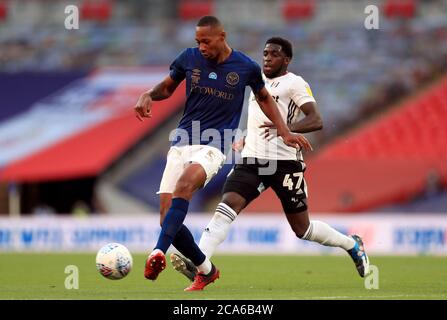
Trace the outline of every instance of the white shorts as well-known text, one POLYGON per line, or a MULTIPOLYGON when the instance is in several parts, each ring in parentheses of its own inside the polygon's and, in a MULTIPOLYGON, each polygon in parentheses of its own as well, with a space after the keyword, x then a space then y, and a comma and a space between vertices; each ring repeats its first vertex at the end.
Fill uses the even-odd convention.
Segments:
POLYGON ((185 166, 192 162, 200 164, 204 169, 206 173, 206 179, 204 186, 214 177, 223 165, 226 157, 219 149, 205 145, 188 145, 179 147, 173 146, 171 147, 167 155, 167 162, 161 181, 159 190, 156 194, 165 193, 173 193, 177 182, 179 178, 182 174, 185 166))

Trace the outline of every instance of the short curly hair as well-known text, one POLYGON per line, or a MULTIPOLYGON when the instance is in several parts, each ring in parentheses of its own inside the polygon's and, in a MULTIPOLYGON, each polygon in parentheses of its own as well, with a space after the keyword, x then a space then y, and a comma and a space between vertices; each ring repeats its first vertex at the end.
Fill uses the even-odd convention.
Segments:
POLYGON ((291 42, 286 39, 279 37, 271 37, 273 38, 269 38, 266 42, 266 46, 268 44, 276 44, 281 46, 283 51, 287 57, 292 58, 293 56, 293 51, 291 42))

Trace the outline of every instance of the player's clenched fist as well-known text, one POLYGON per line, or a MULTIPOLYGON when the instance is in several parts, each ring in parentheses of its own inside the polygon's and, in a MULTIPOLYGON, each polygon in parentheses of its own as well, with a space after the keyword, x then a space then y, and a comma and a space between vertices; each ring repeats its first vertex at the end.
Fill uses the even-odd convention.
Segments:
POLYGON ((144 118, 151 118, 152 116, 151 112, 152 104, 152 99, 150 96, 149 92, 144 92, 140 97, 134 108, 135 110, 136 116, 140 121, 144 121, 143 117, 144 118))

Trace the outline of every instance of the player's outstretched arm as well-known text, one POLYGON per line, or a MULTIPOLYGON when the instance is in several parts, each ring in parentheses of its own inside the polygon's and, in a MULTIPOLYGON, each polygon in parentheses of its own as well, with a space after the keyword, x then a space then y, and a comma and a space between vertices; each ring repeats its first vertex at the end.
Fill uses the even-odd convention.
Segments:
POLYGON ((143 93, 139 98, 134 108, 135 109, 136 117, 141 121, 143 121, 143 118, 152 118, 151 111, 152 105, 152 101, 158 101, 166 99, 170 97, 178 87, 179 83, 174 80, 168 75, 163 81, 158 84, 153 88, 143 93))
POLYGON ((309 151, 313 150, 311 145, 307 139, 303 136, 299 134, 292 134, 289 129, 287 125, 282 118, 277 106, 273 99, 265 87, 264 86, 255 96, 257 101, 261 109, 264 113, 272 122, 276 126, 278 134, 283 140, 286 145, 297 148, 303 148, 309 151))

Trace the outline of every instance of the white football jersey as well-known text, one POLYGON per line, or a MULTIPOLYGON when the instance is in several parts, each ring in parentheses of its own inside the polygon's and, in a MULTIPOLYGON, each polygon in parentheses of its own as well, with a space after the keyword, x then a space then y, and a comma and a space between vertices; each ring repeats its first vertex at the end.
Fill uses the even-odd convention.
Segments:
MULTIPOLYGON (((248 109, 247 134, 245 141, 245 145, 242 152, 242 157, 253 157, 261 159, 280 160, 302 160, 302 153, 295 148, 286 146, 281 137, 277 136, 269 141, 263 137, 264 129, 259 127, 263 124, 271 122, 263 112, 255 99, 253 92, 250 95, 248 109)), ((280 112, 284 120, 287 124, 295 122, 299 119, 302 104, 310 102, 316 102, 309 85, 303 78, 288 71, 285 75, 271 79, 264 76, 265 86, 277 104, 280 112)))

